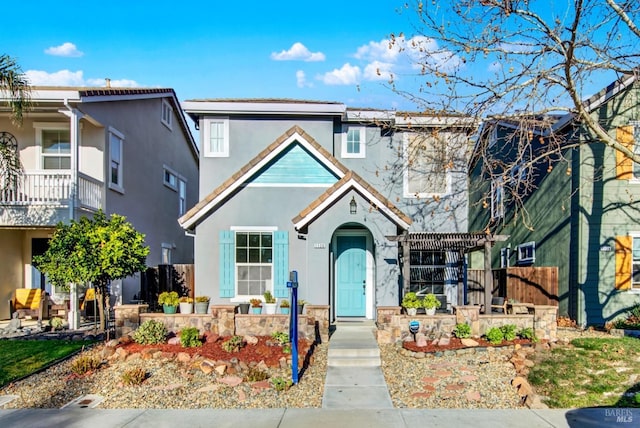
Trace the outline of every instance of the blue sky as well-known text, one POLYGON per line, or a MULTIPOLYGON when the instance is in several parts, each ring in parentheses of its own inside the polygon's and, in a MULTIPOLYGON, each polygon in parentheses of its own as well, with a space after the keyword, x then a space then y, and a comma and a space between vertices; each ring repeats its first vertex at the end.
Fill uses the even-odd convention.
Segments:
POLYGON ((410 12, 398 12, 405 2, 389 0, 352 1, 346 0, 326 0, 322 2, 282 1, 160 1, 56 2, 27 0, 20 4, 18 14, 20 30, 3 32, 2 52, 16 58, 33 85, 104 86, 104 78, 110 78, 113 86, 173 87, 181 100, 200 98, 260 98, 271 97, 339 101, 353 107, 416 109, 413 105, 384 86, 390 71, 400 75, 411 70, 409 55, 388 51, 388 38, 391 33, 410 32, 410 12))

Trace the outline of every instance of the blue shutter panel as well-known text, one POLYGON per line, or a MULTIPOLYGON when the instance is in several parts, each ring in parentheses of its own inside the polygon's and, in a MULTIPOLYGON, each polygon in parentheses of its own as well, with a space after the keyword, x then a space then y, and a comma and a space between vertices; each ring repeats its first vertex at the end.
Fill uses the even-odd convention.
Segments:
POLYGON ((274 231, 274 258, 273 262, 274 266, 274 297, 281 298, 289 298, 289 292, 286 286, 289 274, 288 255, 289 250, 288 235, 288 231, 274 231))
POLYGON ((234 278, 235 270, 235 234, 233 231, 225 230, 221 230, 219 234, 219 297, 224 298, 234 297, 235 293, 235 282, 234 278))

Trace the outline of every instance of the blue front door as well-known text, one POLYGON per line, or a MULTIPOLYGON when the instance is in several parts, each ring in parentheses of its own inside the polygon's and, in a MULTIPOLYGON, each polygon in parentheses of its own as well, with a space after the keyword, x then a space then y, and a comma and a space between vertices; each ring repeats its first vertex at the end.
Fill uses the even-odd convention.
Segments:
POLYGON ((366 313, 365 302, 366 280, 366 238, 363 236, 337 236, 336 288, 336 316, 349 317, 364 317, 366 313))

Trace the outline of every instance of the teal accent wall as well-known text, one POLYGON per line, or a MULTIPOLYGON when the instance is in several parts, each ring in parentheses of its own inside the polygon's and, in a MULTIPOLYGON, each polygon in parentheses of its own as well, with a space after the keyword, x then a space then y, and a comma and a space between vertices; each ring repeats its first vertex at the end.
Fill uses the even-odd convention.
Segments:
POLYGON ((304 147, 299 144, 294 144, 278 156, 275 160, 256 175, 250 182, 257 184, 320 184, 331 185, 338 181, 337 175, 335 175, 307 151, 304 147))
POLYGON ((219 233, 219 279, 220 283, 219 292, 219 296, 225 298, 234 297, 235 293, 235 232, 228 230, 221 230, 219 233))
POLYGON ((289 235, 287 231, 274 231, 274 258, 273 262, 274 266, 274 297, 279 298, 288 298, 289 294, 289 291, 286 285, 289 278, 289 239, 288 241, 289 235))

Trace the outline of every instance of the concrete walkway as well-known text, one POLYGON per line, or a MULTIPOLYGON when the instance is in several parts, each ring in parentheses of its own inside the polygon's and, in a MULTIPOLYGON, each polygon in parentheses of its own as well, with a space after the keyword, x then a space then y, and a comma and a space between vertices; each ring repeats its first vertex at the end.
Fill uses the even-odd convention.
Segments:
POLYGON ((329 341, 327 371, 322 405, 322 409, 393 409, 390 395, 381 368, 380 351, 374 335, 375 326, 372 321, 339 322, 335 324, 336 328, 329 341))

